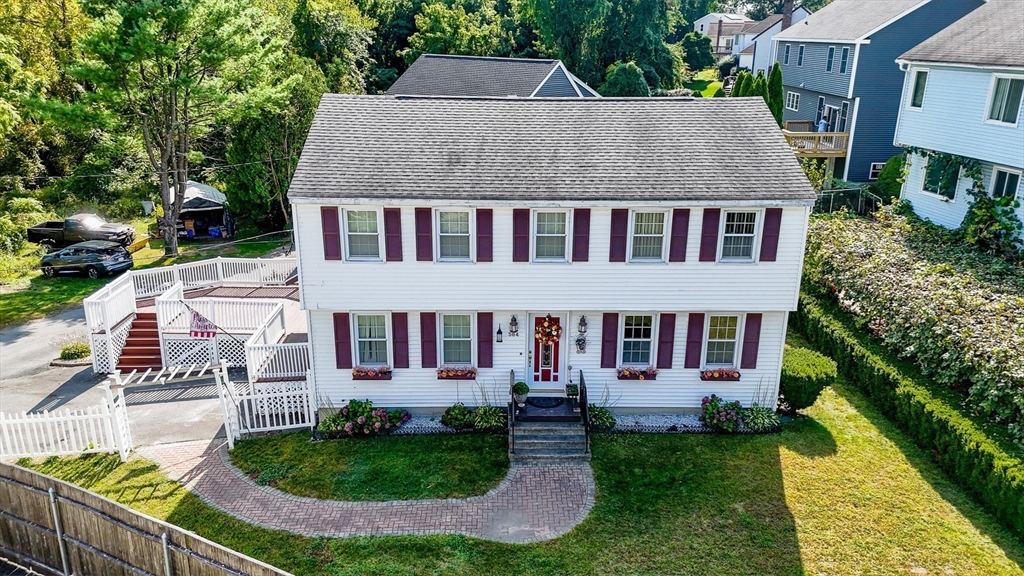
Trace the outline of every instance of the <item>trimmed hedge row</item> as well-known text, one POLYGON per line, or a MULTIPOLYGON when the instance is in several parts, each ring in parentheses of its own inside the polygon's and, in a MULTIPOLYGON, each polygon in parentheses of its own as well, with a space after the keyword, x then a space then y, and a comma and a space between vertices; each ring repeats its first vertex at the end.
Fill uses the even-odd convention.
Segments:
POLYGON ((812 406, 825 388, 833 383, 837 375, 837 365, 833 360, 813 350, 787 347, 784 352, 780 383, 780 392, 786 404, 792 411, 801 410, 812 406))
POLYGON ((1005 525, 1024 538, 1024 463, 1020 456, 1005 449, 970 418, 961 412, 951 392, 929 380, 903 372, 891 354, 870 342, 869 337, 856 330, 835 307, 803 292, 797 312, 791 314, 789 325, 805 336, 816 348, 836 360, 840 373, 866 393, 883 413, 913 438, 918 445, 936 455, 939 466, 1005 525))

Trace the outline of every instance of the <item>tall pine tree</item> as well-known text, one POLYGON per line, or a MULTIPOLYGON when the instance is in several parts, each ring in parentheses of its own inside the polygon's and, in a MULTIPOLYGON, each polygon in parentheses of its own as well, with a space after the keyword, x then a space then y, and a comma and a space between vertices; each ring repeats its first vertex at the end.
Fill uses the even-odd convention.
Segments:
POLYGON ((775 62, 769 74, 767 83, 768 97, 768 105, 779 126, 783 127, 784 103, 785 97, 781 67, 778 62, 775 62))

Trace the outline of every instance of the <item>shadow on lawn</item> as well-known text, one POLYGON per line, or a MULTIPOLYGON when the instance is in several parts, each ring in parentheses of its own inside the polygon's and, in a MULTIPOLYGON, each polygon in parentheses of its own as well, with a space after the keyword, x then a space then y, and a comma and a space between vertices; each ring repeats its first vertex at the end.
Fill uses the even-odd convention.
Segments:
POLYGON ((967 495, 967 490, 950 479, 938 466, 930 454, 919 447, 907 436, 900 431, 896 425, 879 411, 869 398, 847 383, 838 382, 831 387, 837 394, 851 405, 906 456, 907 460, 944 500, 951 504, 983 534, 991 539, 1008 557, 1019 565, 1024 565, 1024 548, 1021 540, 1015 538, 976 502, 967 495))

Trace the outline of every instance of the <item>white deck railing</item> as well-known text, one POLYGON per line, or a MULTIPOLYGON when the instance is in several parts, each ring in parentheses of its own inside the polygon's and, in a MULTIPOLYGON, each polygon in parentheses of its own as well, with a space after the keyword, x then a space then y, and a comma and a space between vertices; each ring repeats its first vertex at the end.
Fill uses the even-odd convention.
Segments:
POLYGON ((303 378, 309 368, 309 347, 307 343, 283 343, 279 342, 286 332, 283 306, 279 302, 276 309, 267 317, 265 322, 248 340, 245 345, 245 354, 249 383, 262 379, 303 378))
POLYGON ((89 337, 93 360, 94 372, 108 372, 114 369, 121 352, 136 311, 136 301, 131 277, 122 275, 95 293, 86 298, 83 304, 89 329, 89 337))
POLYGON ((146 270, 131 271, 135 286, 135 294, 137 298, 152 296, 162 293, 175 284, 181 282, 185 290, 224 285, 282 285, 295 274, 297 261, 293 258, 255 259, 217 257, 212 259, 146 270))

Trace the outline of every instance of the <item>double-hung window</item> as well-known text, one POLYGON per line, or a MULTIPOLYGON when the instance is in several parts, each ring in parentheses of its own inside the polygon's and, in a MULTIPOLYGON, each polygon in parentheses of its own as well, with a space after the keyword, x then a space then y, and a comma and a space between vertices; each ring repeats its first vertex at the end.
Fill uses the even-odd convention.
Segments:
POLYGON ((380 238, 377 218, 378 214, 376 210, 346 210, 346 230, 349 259, 380 259, 380 238))
POLYGON ((628 366, 648 366, 652 365, 653 315, 624 315, 624 321, 622 347, 622 364, 628 366))
POLYGON ((444 261, 471 261, 471 244, 470 213, 466 211, 438 211, 438 259, 444 261))
POLYGON ((885 163, 879 162, 870 163, 869 180, 877 180, 881 172, 885 165, 885 163))
POLYGON ((950 200, 955 199, 960 172, 960 165, 953 162, 940 161, 933 158, 929 158, 925 167, 922 191, 937 195, 950 200))
POLYGON ((753 261, 754 242, 756 233, 757 212, 728 211, 725 215, 725 222, 722 243, 721 259, 725 261, 753 261))
POLYGON ((378 366, 388 364, 387 324, 385 315, 369 314, 355 314, 358 365, 364 366, 378 366))
POLYGON ((566 212, 562 211, 555 212, 537 211, 535 217, 534 259, 541 261, 566 261, 566 255, 568 216, 566 212))
POLYGON ((911 99, 909 105, 911 108, 918 109, 922 108, 927 83, 928 71, 924 70, 919 70, 915 72, 913 83, 911 99))
POLYGON ((790 61, 791 45, 786 43, 784 51, 784 57, 783 64, 785 65, 789 65, 790 61))
POLYGON ((848 69, 849 52, 849 48, 844 47, 841 53, 841 57, 839 73, 842 74, 846 74, 848 69))
POLYGON ((665 258, 663 254, 665 231, 665 212, 633 212, 632 243, 632 261, 661 261, 665 258))
POLYGON ((739 316, 713 316, 709 318, 705 359, 705 365, 709 367, 729 367, 735 365, 735 361, 738 337, 739 316))
POLYGON ((829 47, 828 52, 826 64, 826 72, 832 72, 834 67, 835 51, 835 47, 829 47))
POLYGON ((1016 126, 1021 105, 1022 95, 1024 91, 1024 78, 1014 78, 1002 76, 995 76, 992 85, 989 109, 987 119, 992 122, 1016 126))
POLYGON ((1021 179, 1021 173, 1017 172, 1013 172, 997 168, 994 171, 992 191, 992 197, 997 198, 1006 197, 1015 198, 1021 179))
POLYGON ((805 45, 799 45, 798 51, 797 64, 798 67, 802 67, 803 65, 805 49, 805 45))
POLYGON ((786 101, 786 108, 793 111, 799 111, 800 93, 791 91, 787 92, 786 101))
POLYGON ((468 314, 442 314, 441 328, 442 332, 442 361, 444 365, 472 365, 472 316, 468 314))

